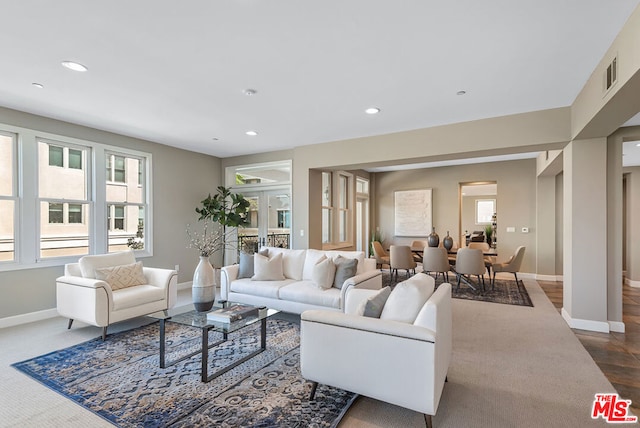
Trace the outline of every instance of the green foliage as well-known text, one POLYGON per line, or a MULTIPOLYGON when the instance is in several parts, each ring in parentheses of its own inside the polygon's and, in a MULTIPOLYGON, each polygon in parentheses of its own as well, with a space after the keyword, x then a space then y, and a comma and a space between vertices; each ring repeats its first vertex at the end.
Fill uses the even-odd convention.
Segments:
POLYGON ((198 206, 195 210, 200 216, 198 220, 210 220, 219 224, 225 227, 246 227, 249 223, 247 214, 251 203, 240 194, 235 194, 223 186, 218 186, 217 193, 212 197, 210 193, 207 198, 201 201, 202 205, 199 209, 198 206))
POLYGON ((485 226, 485 234, 489 240, 491 237, 493 232, 492 225, 491 226, 490 224, 485 226))
POLYGON ((381 243, 385 240, 384 239, 383 233, 377 230, 372 230, 371 235, 371 237, 369 245, 369 254, 370 256, 374 254, 372 242, 377 241, 381 243))

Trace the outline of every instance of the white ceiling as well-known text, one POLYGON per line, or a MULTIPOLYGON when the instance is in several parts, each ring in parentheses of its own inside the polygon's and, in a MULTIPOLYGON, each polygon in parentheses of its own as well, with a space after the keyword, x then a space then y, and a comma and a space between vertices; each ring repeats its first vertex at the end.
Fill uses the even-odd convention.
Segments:
POLYGON ((634 8, 640 0, 500 0, 440 2, 425 0, 388 1, 378 0, 325 1, 275 0, 192 0, 185 2, 162 0, 111 1, 61 0, 0 0, 3 20, 0 26, 0 105, 53 118, 222 157, 290 148, 295 146, 386 133, 570 105, 634 8), (90 68, 86 73, 71 72, 59 64, 64 60, 75 60, 90 68), (383 109, 378 115, 366 115, 363 110, 373 105, 383 109), (248 87, 258 91, 253 97, 243 94, 248 87), (244 134, 249 129, 259 132, 254 138, 244 134), (45 86, 41 90, 31 85, 35 82, 45 86))

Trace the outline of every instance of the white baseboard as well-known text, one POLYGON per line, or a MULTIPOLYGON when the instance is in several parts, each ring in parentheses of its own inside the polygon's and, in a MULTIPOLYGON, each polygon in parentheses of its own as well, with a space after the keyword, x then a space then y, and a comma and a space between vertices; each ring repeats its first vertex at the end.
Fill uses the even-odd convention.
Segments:
MULTIPOLYGON (((41 311, 33 312, 4 318, 0 318, 0 328, 11 327, 51 318, 58 316, 58 311, 54 308, 41 311)), ((181 283, 177 284, 178 291, 186 289, 190 289, 192 285, 192 281, 181 283)))
POLYGON ((624 281, 625 285, 628 285, 635 288, 640 288, 640 281, 635 281, 628 278, 624 278, 624 281))
POLYGON ((571 329, 572 328, 579 329, 598 332, 606 333, 610 333, 610 323, 605 321, 599 321, 579 319, 574 319, 568 314, 564 308, 562 308, 561 314, 571 329))
POLYGON ((549 275, 535 274, 535 279, 543 281, 560 282, 564 281, 563 280, 563 276, 561 275, 549 275))
POLYGON ((33 312, 9 317, 1 318, 0 321, 0 328, 12 327, 15 326, 28 323, 56 317, 58 314, 57 310, 54 308, 41 311, 33 312))
POLYGON ((625 333, 625 326, 624 322, 614 321, 608 321, 610 327, 610 331, 612 332, 621 333, 625 333))

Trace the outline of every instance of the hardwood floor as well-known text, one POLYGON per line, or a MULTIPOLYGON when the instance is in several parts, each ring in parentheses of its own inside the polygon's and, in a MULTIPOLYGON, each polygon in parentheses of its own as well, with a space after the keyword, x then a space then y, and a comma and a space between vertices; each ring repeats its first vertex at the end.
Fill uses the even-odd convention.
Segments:
MULTIPOLYGON (((632 412, 636 415, 640 415, 640 289, 624 285, 623 290, 623 320, 625 324, 625 333, 599 333, 576 329, 572 330, 622 398, 632 400, 632 412)), ((554 282, 538 281, 541 287, 554 305, 560 312, 563 297, 562 282, 554 282)))

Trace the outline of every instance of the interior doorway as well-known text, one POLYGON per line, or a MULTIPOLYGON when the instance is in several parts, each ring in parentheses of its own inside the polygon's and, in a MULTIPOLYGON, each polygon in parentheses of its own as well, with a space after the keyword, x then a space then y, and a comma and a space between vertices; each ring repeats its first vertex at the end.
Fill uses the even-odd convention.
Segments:
POLYGON ((457 244, 461 247, 465 246, 472 240, 486 242, 493 244, 497 242, 496 226, 498 209, 497 204, 497 182, 493 181, 485 181, 483 182, 471 182, 459 183, 459 232, 460 242, 457 244))
POLYGON ((250 202, 249 217, 249 225, 239 231, 239 250, 252 252, 263 246, 286 248, 291 248, 291 193, 288 187, 277 189, 245 192, 244 197, 250 202))

